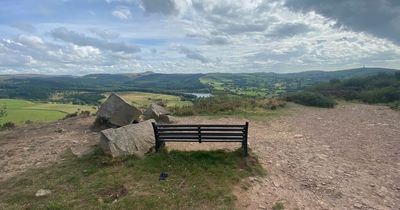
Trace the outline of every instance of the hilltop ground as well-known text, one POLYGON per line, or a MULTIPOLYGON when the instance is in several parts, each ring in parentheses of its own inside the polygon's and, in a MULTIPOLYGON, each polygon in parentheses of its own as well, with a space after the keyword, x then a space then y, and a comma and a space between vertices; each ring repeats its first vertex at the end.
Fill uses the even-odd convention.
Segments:
MULTIPOLYGON (((236 203, 238 209, 268 209, 280 202, 287 209, 400 209, 400 113, 384 107, 358 104, 343 104, 334 109, 309 108, 295 105, 290 106, 288 115, 266 121, 250 121, 250 129, 249 144, 268 173, 266 177, 252 177, 241 182, 234 192, 238 199, 236 203)), ((75 118, 48 124, 27 125, 6 133, 0 134, 0 181, 5 181, 31 168, 42 167, 58 161, 63 161, 63 155, 67 149, 85 144, 93 144, 98 140, 98 134, 89 130, 93 117, 87 118, 75 118)), ((194 144, 169 144, 168 148, 189 150, 197 149, 236 148, 240 145, 194 144)), ((211 119, 204 117, 175 118, 177 123, 203 123, 207 122, 228 123, 246 121, 229 118, 211 119)))

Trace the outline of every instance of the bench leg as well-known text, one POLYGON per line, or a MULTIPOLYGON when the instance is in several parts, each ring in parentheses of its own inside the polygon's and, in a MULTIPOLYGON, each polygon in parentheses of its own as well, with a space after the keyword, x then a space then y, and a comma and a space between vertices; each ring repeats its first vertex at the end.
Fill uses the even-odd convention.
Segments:
POLYGON ((242 147, 244 156, 247 157, 248 155, 248 147, 247 140, 246 140, 242 142, 242 147))
POLYGON ((156 152, 159 152, 161 148, 161 147, 165 146, 165 142, 160 141, 156 140, 155 145, 156 152))

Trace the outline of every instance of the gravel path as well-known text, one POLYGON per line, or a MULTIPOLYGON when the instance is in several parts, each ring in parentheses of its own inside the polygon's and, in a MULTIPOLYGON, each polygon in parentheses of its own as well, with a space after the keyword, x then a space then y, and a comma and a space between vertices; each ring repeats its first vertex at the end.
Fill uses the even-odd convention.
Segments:
POLYGON ((400 113, 381 106, 375 106, 355 104, 348 104, 334 109, 322 109, 298 107, 292 110, 293 115, 272 121, 268 126, 253 123, 250 140, 252 147, 269 173, 265 178, 253 178, 248 180, 251 184, 250 190, 242 190, 239 186, 236 192, 239 199, 237 203, 239 209, 270 209, 277 202, 283 203, 286 209, 400 209, 400 113))

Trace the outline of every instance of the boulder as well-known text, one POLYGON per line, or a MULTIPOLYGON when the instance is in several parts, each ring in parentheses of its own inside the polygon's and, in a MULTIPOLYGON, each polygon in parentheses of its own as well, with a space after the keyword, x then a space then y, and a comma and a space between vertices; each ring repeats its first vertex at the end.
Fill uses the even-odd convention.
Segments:
POLYGON ((157 104, 153 103, 151 104, 150 104, 146 111, 144 113, 144 119, 154 119, 158 122, 169 122, 169 117, 167 116, 171 113, 163 107, 157 104))
POLYGON ((112 128, 105 130, 101 132, 100 142, 100 146, 106 153, 111 154, 112 157, 117 157, 133 155, 138 157, 142 157, 151 150, 151 149, 155 144, 154 131, 151 123, 156 121, 154 120, 148 120, 136 124, 132 124, 118 128, 112 128))
POLYGON ((101 106, 98 111, 97 114, 98 121, 110 123, 110 124, 118 126, 123 126, 131 124, 133 122, 139 122, 139 116, 142 114, 140 110, 135 107, 130 105, 120 97, 115 94, 113 92, 101 106))

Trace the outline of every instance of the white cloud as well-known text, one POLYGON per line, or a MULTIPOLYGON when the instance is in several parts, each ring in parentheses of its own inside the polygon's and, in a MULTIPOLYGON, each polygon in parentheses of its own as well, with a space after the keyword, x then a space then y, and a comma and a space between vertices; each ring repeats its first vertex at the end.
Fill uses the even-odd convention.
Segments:
POLYGON ((132 16, 131 12, 129 8, 130 7, 123 6, 119 6, 117 7, 112 11, 112 15, 122 20, 126 20, 131 18, 132 16))
POLYGON ((81 46, 91 46, 102 49, 117 52, 131 53, 135 53, 140 51, 140 48, 134 45, 128 44, 121 42, 109 42, 104 40, 100 40, 95 38, 86 36, 86 35, 69 30, 68 29, 64 27, 60 27, 55 29, 51 31, 51 35, 55 38, 66 42, 81 46))
POLYGON ((104 39, 115 39, 119 37, 120 35, 120 33, 113 31, 105 29, 94 28, 90 28, 89 31, 98 36, 104 39))
POLYGON ((208 59, 199 52, 198 50, 194 49, 190 49, 186 47, 182 46, 181 46, 179 47, 178 48, 180 53, 184 54, 187 58, 197 60, 203 63, 208 63, 209 61, 209 59, 208 59))
POLYGON ((11 24, 12 27, 16 28, 21 31, 23 32, 32 33, 36 32, 36 28, 31 24, 27 23, 20 23, 22 22, 19 23, 11 24))
MULTIPOLYGON (((345 0, 338 0, 339 5, 325 8, 333 3, 320 3, 326 6, 314 6, 315 0, 299 0, 300 6, 293 5, 296 1, 289 0, 290 7, 282 0, 108 0, 104 0, 100 6, 91 8, 96 14, 89 16, 87 20, 67 20, 55 23, 35 23, 35 32, 11 30, 9 26, 0 26, 0 73, 15 70, 26 71, 67 72, 72 73, 145 71, 149 70, 161 72, 250 72, 265 71, 284 72, 309 70, 314 69, 327 70, 376 65, 384 67, 400 68, 400 47, 393 37, 383 37, 384 33, 379 34, 361 27, 352 26, 351 20, 357 20, 356 25, 361 23, 362 11, 356 12, 357 17, 348 17, 332 18, 341 14, 335 9, 343 7, 345 0), (108 14, 120 11, 113 15, 120 19, 129 21, 118 21, 108 14), (328 13, 323 12, 324 7, 328 13)), ((393 7, 388 13, 391 25, 398 15, 393 13, 397 7, 393 7)), ((363 0, 354 0, 350 6, 363 5, 363 0)), ((386 5, 378 7, 378 11, 385 11, 386 5)), ((367 1, 372 5, 376 1, 367 1)), ((77 14, 81 19, 84 14, 77 14)), ((378 0, 383 3, 389 0, 378 0)), ((381 16, 380 21, 387 16, 381 16)), ((398 30, 392 27, 391 31, 398 30)))

